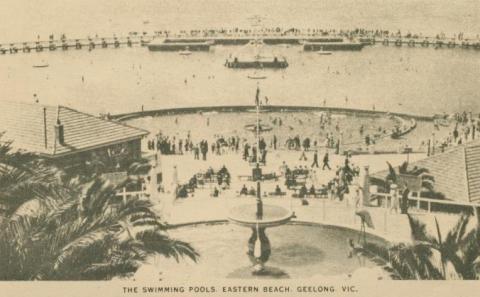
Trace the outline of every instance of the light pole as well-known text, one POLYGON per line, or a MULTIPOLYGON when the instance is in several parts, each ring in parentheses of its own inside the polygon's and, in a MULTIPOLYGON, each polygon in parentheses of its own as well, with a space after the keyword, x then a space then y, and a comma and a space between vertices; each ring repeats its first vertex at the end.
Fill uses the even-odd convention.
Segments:
POLYGON ((435 133, 432 133, 432 155, 436 154, 435 153, 435 133))
POLYGON ((259 148, 260 140, 260 121, 259 117, 260 109, 260 98, 259 100, 260 90, 257 85, 256 97, 255 101, 256 105, 256 148, 257 152, 255 158, 256 156, 256 169, 255 173, 257 181, 256 202, 257 205, 256 216, 258 220, 261 220, 263 216, 263 204, 261 196, 261 186, 260 181, 262 176, 260 168, 259 155, 260 157, 260 146, 259 148))

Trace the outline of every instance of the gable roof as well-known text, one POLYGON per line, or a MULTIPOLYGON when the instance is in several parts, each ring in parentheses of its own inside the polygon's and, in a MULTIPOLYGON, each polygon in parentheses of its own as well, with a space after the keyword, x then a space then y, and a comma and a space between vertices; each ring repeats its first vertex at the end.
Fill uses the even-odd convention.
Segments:
MULTIPOLYGON (((434 185, 436 191, 444 194, 447 199, 463 202, 471 202, 480 203, 480 142, 476 141, 467 144, 458 146, 441 153, 435 155, 409 164, 409 167, 416 166, 420 168, 425 168, 429 170, 428 174, 434 177, 435 182, 434 185)), ((372 174, 380 178, 384 178, 388 175, 388 170, 372 174)))
POLYGON ((467 176, 466 176, 468 183, 468 187, 470 202, 480 202, 480 143, 477 142, 475 145, 467 145, 465 148, 466 169, 467 176))
POLYGON ((49 157, 56 157, 118 143, 140 138, 148 133, 148 131, 126 125, 122 123, 106 120, 63 106, 49 106, 17 102, 0 101, 0 117, 1 121, 0 132, 5 132, 2 141, 13 141, 12 147, 49 157), (64 128, 64 144, 60 145, 55 139, 55 127, 57 116, 64 128))

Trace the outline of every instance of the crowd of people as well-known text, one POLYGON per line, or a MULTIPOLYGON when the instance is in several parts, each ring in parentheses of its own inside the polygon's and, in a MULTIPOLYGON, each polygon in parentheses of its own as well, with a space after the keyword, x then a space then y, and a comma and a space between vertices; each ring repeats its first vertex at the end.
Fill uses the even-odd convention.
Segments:
POLYGON ((411 38, 419 38, 454 39, 460 41, 473 38, 480 39, 480 35, 472 36, 466 36, 464 32, 459 32, 448 36, 443 32, 439 32, 433 36, 426 36, 421 33, 403 32, 400 30, 394 31, 390 30, 378 29, 357 28, 336 30, 337 29, 313 28, 294 28, 296 27, 284 28, 279 27, 245 28, 235 27, 233 28, 223 28, 197 29, 174 31, 169 30, 155 31, 155 35, 159 37, 216 37, 220 36, 239 37, 250 36, 253 34, 267 34, 270 36, 299 36, 303 35, 314 36, 338 36, 350 38, 411 38))
POLYGON ((250 144, 249 142, 245 142, 243 146, 243 152, 242 154, 243 160, 247 161, 250 163, 256 163, 257 161, 265 166, 267 159, 266 160, 267 154, 267 145, 264 139, 265 138, 260 138, 258 142, 258 150, 257 148, 257 144, 250 144))
POLYGON ((200 172, 194 175, 189 179, 188 183, 184 184, 178 185, 176 192, 176 198, 187 198, 190 193, 194 193, 195 189, 203 187, 207 184, 211 184, 215 186, 212 191, 212 197, 219 197, 220 190, 225 190, 230 187, 231 179, 231 175, 229 171, 224 164, 220 169, 216 171, 210 166, 205 172, 200 172))
POLYGON ((476 117, 470 112, 465 111, 461 113, 456 113, 450 116, 445 115, 434 118, 434 130, 439 131, 441 126, 446 126, 451 129, 446 137, 435 137, 435 133, 432 134, 432 137, 421 143, 426 146, 428 155, 432 155, 439 152, 444 152, 446 148, 467 143, 478 138, 477 132, 480 131, 480 114, 476 117))
POLYGON ((163 155, 181 155, 189 153, 193 154, 194 160, 202 160, 206 161, 208 153, 220 155, 230 152, 238 152, 240 145, 240 139, 238 136, 224 137, 217 134, 209 146, 209 142, 207 139, 203 139, 196 143, 191 138, 190 132, 188 132, 186 137, 182 138, 175 136, 172 137, 158 133, 154 138, 147 140, 147 149, 150 151, 158 151, 163 155))
MULTIPOLYGON (((197 135, 191 135, 190 131, 182 135, 178 132, 171 136, 159 133, 147 141, 148 149, 166 155, 182 155, 189 154, 195 160, 202 160, 207 161, 207 156, 212 155, 236 154, 251 165, 258 162, 262 165, 267 164, 267 153, 279 150, 292 150, 299 151, 301 158, 292 166, 287 166, 284 162, 279 170, 280 174, 272 179, 277 181, 279 176, 284 178, 285 184, 278 184, 272 195, 284 195, 286 190, 295 191, 295 195, 301 198, 312 196, 326 195, 333 200, 343 201, 345 195, 349 193, 354 178, 358 176, 360 171, 359 167, 351 164, 351 157, 347 152, 344 165, 335 167, 330 165, 332 152, 338 155, 343 154, 339 135, 344 132, 343 127, 349 125, 339 121, 342 117, 332 120, 331 115, 327 113, 317 114, 320 119, 320 125, 324 125, 324 133, 317 137, 312 137, 297 130, 295 134, 286 135, 277 131, 262 134, 257 144, 254 134, 250 131, 236 130, 226 133, 205 136, 205 139, 199 139, 197 135), (328 182, 318 183, 318 174, 323 170, 334 170, 335 176, 328 182)), ((480 118, 476 118, 465 112, 448 118, 453 122, 450 142, 462 143, 462 141, 474 139, 480 124, 480 118)), ((366 144, 374 144, 376 138, 369 136, 373 128, 381 134, 383 130, 381 123, 373 124, 365 121, 356 127, 358 135, 364 135, 366 144)), ((288 115, 286 117, 276 116, 270 116, 270 123, 278 127, 291 124, 292 120, 302 125, 310 126, 313 121, 317 126, 319 122, 288 115)), ((212 196, 216 197, 226 187, 230 186, 230 174, 226 180, 224 174, 213 173, 209 169, 203 176, 204 180, 208 180, 210 176, 215 176, 215 186, 212 196)), ((201 183, 195 174, 181 190, 181 196, 195 188, 201 183)), ((246 185, 239 190, 242 195, 252 195, 257 190, 253 187, 249 188, 246 185)))

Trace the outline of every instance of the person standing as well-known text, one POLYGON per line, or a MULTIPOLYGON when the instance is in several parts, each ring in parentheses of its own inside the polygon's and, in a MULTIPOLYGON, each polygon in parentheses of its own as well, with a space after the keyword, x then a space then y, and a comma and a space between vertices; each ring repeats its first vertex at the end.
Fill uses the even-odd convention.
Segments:
POLYGON ((315 151, 313 157, 313 162, 311 166, 312 168, 314 167, 319 168, 318 159, 318 154, 316 150, 315 151))
POLYGON ((265 150, 262 150, 261 159, 261 161, 259 161, 265 165, 266 165, 266 162, 267 150, 263 149, 265 150))
POLYGON ((176 199, 179 187, 178 172, 176 164, 174 167, 173 165, 173 170, 171 186, 171 192, 174 193, 175 196, 174 196, 176 199))
POLYGON ((329 165, 329 158, 328 151, 327 151, 324 156, 323 161, 322 171, 323 170, 325 170, 325 166, 326 168, 327 166, 328 170, 332 170, 331 169, 329 165))
POLYGON ((281 176, 285 177, 286 175, 287 170, 288 166, 287 166, 285 161, 283 161, 282 164, 279 169, 280 169, 280 172, 281 176))
POLYGON ((317 185, 318 183, 317 174, 315 170, 311 170, 313 171, 310 171, 309 176, 310 181, 312 185, 317 185))
POLYGON ((301 160, 306 161, 307 161, 307 159, 306 155, 305 150, 302 150, 302 153, 299 159, 299 161, 303 161, 301 160))
POLYGON ((391 199, 390 214, 394 211, 397 215, 398 214, 399 206, 399 198, 398 194, 397 185, 393 184, 391 187, 391 199))
POLYGON ((198 144, 197 144, 194 149, 194 158, 195 160, 199 160, 199 149, 198 144))
POLYGON ((248 160, 249 156, 249 151, 250 147, 248 143, 245 143, 243 153, 243 158, 246 162, 248 160))
POLYGON ((361 206, 361 202, 360 189, 358 186, 355 191, 354 202, 353 200, 355 208, 356 209, 357 209, 361 206))

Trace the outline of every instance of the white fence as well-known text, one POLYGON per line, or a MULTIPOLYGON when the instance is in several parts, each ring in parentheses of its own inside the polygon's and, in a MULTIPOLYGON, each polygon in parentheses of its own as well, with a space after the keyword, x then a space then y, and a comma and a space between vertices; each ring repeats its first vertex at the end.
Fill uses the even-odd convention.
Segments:
POLYGON ((116 193, 117 198, 118 197, 122 197, 122 199, 124 203, 126 202, 128 197, 134 196, 138 196, 147 194, 148 193, 144 190, 140 191, 127 191, 125 187, 122 190, 122 191, 116 193))
MULTIPOLYGON (((432 204, 443 205, 447 206, 448 205, 464 207, 469 208, 470 206, 473 210, 475 215, 477 215, 477 209, 480 208, 480 204, 467 202, 454 201, 450 200, 438 199, 425 198, 417 196, 413 196, 412 193, 408 196, 409 201, 416 201, 416 211, 422 211, 421 205, 423 201, 427 206, 426 210, 428 213, 432 212, 432 204)), ((384 199, 383 207, 388 208, 391 204, 391 194, 385 193, 372 192, 370 196, 376 197, 379 199, 384 199)))

